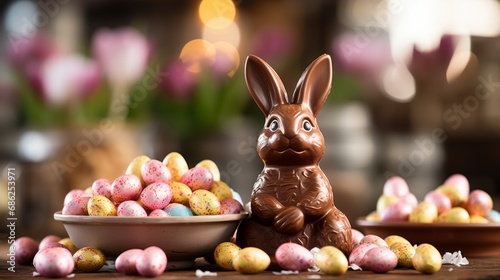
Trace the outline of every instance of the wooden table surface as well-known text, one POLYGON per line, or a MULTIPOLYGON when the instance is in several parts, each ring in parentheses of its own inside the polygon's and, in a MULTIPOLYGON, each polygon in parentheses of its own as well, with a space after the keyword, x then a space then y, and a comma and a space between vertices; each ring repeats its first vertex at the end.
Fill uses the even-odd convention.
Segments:
MULTIPOLYGON (((172 271, 167 271, 154 279, 168 279, 172 280, 181 279, 200 279, 195 274, 196 269, 200 269, 203 271, 217 272, 217 277, 202 277, 206 279, 262 279, 270 278, 275 279, 331 279, 335 278, 348 279, 392 279, 397 280, 412 279, 468 279, 483 280, 500 279, 500 256, 497 257, 481 258, 468 258, 470 264, 465 266, 458 267, 454 265, 443 265, 440 271, 432 275, 424 275, 414 270, 406 269, 396 269, 384 274, 378 274, 368 271, 354 271, 350 270, 342 276, 330 276, 323 273, 302 272, 294 275, 275 275, 272 270, 253 275, 246 275, 233 271, 221 271, 216 265, 208 264, 202 259, 198 259, 195 265, 192 269, 172 271)), ((14 273, 8 270, 9 265, 6 261, 6 255, 2 254, 0 266, 0 279, 24 279, 31 278, 35 268, 31 266, 22 266, 16 265, 14 273)), ((111 267, 105 266, 100 272, 94 273, 85 273, 75 271, 74 279, 147 279, 139 276, 127 276, 119 274, 111 267)))

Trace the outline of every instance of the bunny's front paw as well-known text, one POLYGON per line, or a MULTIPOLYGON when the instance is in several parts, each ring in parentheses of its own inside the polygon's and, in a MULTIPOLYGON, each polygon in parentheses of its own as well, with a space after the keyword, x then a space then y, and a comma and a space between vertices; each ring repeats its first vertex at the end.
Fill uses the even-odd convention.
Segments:
POLYGON ((304 227, 304 220, 305 220, 303 212, 298 208, 294 206, 289 206, 282 209, 275 217, 274 222, 274 226, 277 232, 283 234, 292 235, 296 234, 301 231, 304 227))

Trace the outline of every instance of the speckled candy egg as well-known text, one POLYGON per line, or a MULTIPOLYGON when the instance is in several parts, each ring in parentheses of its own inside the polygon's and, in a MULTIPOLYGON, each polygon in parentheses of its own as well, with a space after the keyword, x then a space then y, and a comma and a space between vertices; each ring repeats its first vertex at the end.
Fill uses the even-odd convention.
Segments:
POLYGON ((394 203, 399 201, 400 198, 395 196, 396 195, 382 195, 377 199, 376 208, 376 212, 379 213, 380 213, 386 208, 390 205, 394 203))
POLYGON ((40 251, 35 255, 34 260, 34 265, 36 270, 41 276, 46 277, 65 277, 73 271, 75 264, 71 254, 69 250, 63 248, 57 247, 52 248, 47 248, 40 251))
POLYGON ((221 215, 226 214, 236 214, 240 213, 244 211, 244 208, 242 204, 237 200, 232 198, 229 198, 222 201, 221 202, 221 208, 220 213, 221 215))
POLYGON ((176 181, 174 182, 180 181, 181 177, 187 172, 189 168, 187 163, 183 156, 180 154, 176 152, 171 152, 164 158, 163 163, 169 170, 171 174, 172 181, 176 181))
POLYGON ((401 267, 408 268, 413 268, 412 259, 415 253, 415 249, 414 246, 410 245, 410 243, 400 242, 391 243, 390 250, 394 252, 397 257, 398 260, 397 265, 401 267))
POLYGON ((385 273, 393 269, 397 266, 398 259, 395 253, 386 247, 376 247, 368 250, 361 261, 360 266, 364 269, 366 269, 376 273, 385 273))
POLYGON ((56 235, 48 235, 43 238, 42 239, 39 244, 38 250, 41 250, 47 247, 45 246, 50 243, 56 243, 60 241, 61 239, 62 238, 56 235))
POLYGON ((275 252, 275 256, 277 264, 282 268, 286 270, 304 271, 311 267, 314 263, 314 258, 312 254, 309 250, 299 244, 288 242, 280 245, 275 252))
POLYGON ((88 212, 89 216, 116 216, 117 214, 117 210, 115 204, 110 200, 104 196, 102 195, 96 195, 98 196, 94 196, 90 199, 89 199, 87 207, 88 207, 88 212))
POLYGON ((185 205, 189 205, 189 198, 192 194, 192 190, 185 184, 180 182, 172 182, 171 181, 170 186, 172 190, 172 196, 171 203, 180 203, 185 205))
POLYGON ((425 274, 432 274, 440 270, 442 263, 442 258, 440 252, 433 246, 431 244, 423 243, 416 247, 415 253, 412 259, 412 263, 414 268, 418 271, 425 274))
POLYGON ((222 201, 229 198, 233 198, 233 193, 231 189, 225 182, 219 181, 214 181, 211 186, 209 190, 210 192, 214 193, 219 200, 220 201, 222 201))
POLYGON ((314 257, 315 265, 320 268, 323 272, 329 275, 340 275, 345 274, 348 268, 348 261, 344 253, 337 248, 333 246, 323 246, 317 253, 314 257))
POLYGON ((73 259, 75 263, 76 268, 84 272, 95 272, 100 270, 104 266, 106 259, 103 253, 99 249, 91 247, 83 247, 73 254, 73 259))
POLYGON ((65 215, 88 215, 88 207, 87 209, 88 202, 92 196, 92 195, 85 192, 83 192, 78 195, 72 196, 71 200, 65 204, 64 205, 62 210, 62 214, 65 215))
POLYGON ((437 222, 440 223, 470 223, 470 216, 468 212, 464 208, 460 207, 454 207, 449 210, 442 213, 438 216, 437 222))
POLYGON ((359 243, 361 244, 368 243, 372 243, 378 246, 388 247, 388 245, 385 240, 378 236, 373 234, 368 234, 364 236, 363 237, 359 243))
POLYGON ((397 235, 390 235, 386 237, 385 236, 384 240, 387 244, 389 248, 393 243, 402 243, 407 244, 411 246, 412 246, 410 242, 405 238, 401 236, 397 235))
POLYGON ((69 236, 58 241, 58 243, 62 244, 62 245, 66 246, 71 253, 74 254, 78 249, 71 239, 70 240, 69 236))
POLYGON ((358 230, 354 229, 351 229, 351 231, 353 247, 359 244, 359 243, 362 239, 364 236, 364 234, 358 230))
POLYGON ((400 201, 394 203, 385 208, 384 210, 379 213, 381 221, 407 221, 409 216, 413 210, 413 208, 410 204, 403 202, 405 201, 400 200, 400 201))
POLYGON ((141 186, 145 188, 146 184, 143 179, 141 173, 141 169, 143 164, 150 159, 148 156, 144 155, 140 155, 140 156, 135 157, 129 164, 125 172, 125 174, 132 174, 138 177, 141 183, 141 186))
POLYGON ((233 264, 233 260, 236 255, 238 254, 241 249, 239 246, 232 242, 224 242, 222 243, 221 243, 215 248, 214 253, 214 259, 217 265, 226 270, 234 270, 233 264))
POLYGON ((432 223, 436 221, 438 216, 438 210, 436 205, 430 202, 424 201, 422 201, 411 213, 409 216, 409 221, 411 222, 424 223, 432 223))
POLYGON ((146 210, 136 201, 130 200, 122 202, 118 205, 117 210, 117 216, 130 216, 141 217, 148 216, 146 210))
POLYGON ((452 185, 442 185, 437 188, 436 191, 445 194, 450 200, 453 208, 454 207, 459 207, 464 206, 468 196, 464 196, 459 190, 452 185))
POLYGON ((127 175, 122 175, 115 179, 111 185, 112 189, 112 201, 118 204, 124 201, 129 200, 137 200, 142 190, 142 186, 140 180, 136 175, 130 174, 125 174, 127 175))
POLYGON ((261 272, 265 270, 269 267, 271 261, 269 256, 262 250, 258 248, 254 247, 247 247, 240 250, 233 259, 233 266, 235 270, 241 273, 246 274, 255 274, 261 272))
POLYGON ((147 185, 157 182, 170 183, 172 179, 170 171, 163 163, 159 161, 154 159, 150 159, 143 164, 141 168, 141 174, 144 181, 147 185))
POLYGON ((457 189, 461 195, 461 197, 468 197, 470 189, 470 185, 468 180, 464 175, 460 174, 454 174, 447 178, 443 184, 444 185, 450 185, 457 189))
POLYGON ((451 201, 448 196, 441 192, 439 192, 435 190, 434 190, 427 193, 424 198, 424 201, 432 203, 437 206, 438 214, 440 214, 450 209, 451 209, 452 205, 451 201))
POLYGON ((116 258, 115 263, 115 268, 119 273, 127 275, 137 275, 140 273, 137 271, 136 264, 137 260, 142 253, 144 251, 140 249, 130 249, 123 252, 116 258))
POLYGON ((101 178, 96 180, 92 183, 91 189, 92 187, 92 194, 95 195, 103 195, 107 197, 107 198, 111 198, 111 197, 112 190, 110 182, 107 179, 101 178))
POLYGON ((209 190, 213 182, 213 176, 211 172, 206 168, 199 166, 197 166, 190 169, 182 176, 180 181, 190 187, 192 191, 198 190, 200 189, 205 190, 209 190))
POLYGON ((78 197, 83 194, 86 193, 84 190, 80 189, 72 189, 66 194, 63 201, 63 205, 65 205, 71 201, 75 199, 74 198, 78 197))
POLYGON ((152 211, 151 211, 148 216, 153 217, 166 217, 171 216, 162 209, 156 209, 152 211))
POLYGON ((190 209, 192 210, 195 215, 219 215, 221 208, 221 204, 215 195, 209 191, 202 189, 194 191, 189 200, 190 209))
POLYGON ((394 176, 394 177, 389 178, 385 183, 383 187, 383 194, 386 195, 393 195, 397 197, 401 197, 405 195, 409 192, 409 188, 407 183, 403 178, 398 176, 394 176))
POLYGON ((213 181, 220 181, 221 177, 220 176, 220 172, 218 167, 215 162, 211 161, 213 160, 206 159, 201 161, 195 166, 202 167, 203 167, 209 170, 213 176, 213 181))
POLYGON ((140 199, 142 205, 147 209, 151 210, 164 208, 172 199, 172 190, 170 186, 166 183, 162 182, 156 182, 149 185, 141 192, 140 199))
POLYGON ((161 275, 165 271, 167 264, 167 256, 161 248, 155 246, 151 246, 143 250, 143 251, 139 256, 136 261, 136 268, 138 272, 141 276, 149 277, 153 277, 161 275))
POLYGON ((348 260, 349 265, 351 265, 355 264, 359 266, 360 266, 362 260, 367 251, 373 248, 379 247, 376 244, 372 243, 361 243, 356 246, 353 249, 349 255, 348 260))
POLYGON ((468 211, 470 215, 477 215, 485 217, 489 214, 493 207, 493 202, 491 196, 486 192, 482 190, 477 189, 470 192, 468 199, 465 206, 466 210, 468 211))
POLYGON ((34 257, 38 251, 38 249, 39 243, 32 238, 30 237, 25 236, 17 239, 16 238, 15 245, 15 259, 16 263, 23 265, 27 265, 32 263, 34 257))
POLYGON ((192 216, 194 215, 190 208, 182 204, 178 203, 169 203, 163 210, 170 216, 192 216))

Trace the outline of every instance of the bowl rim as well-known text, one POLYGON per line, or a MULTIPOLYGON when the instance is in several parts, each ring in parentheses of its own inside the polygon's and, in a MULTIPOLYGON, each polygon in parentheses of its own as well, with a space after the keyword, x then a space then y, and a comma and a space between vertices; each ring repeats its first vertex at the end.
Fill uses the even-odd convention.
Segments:
POLYGON ((239 221, 248 218, 249 213, 245 212, 237 214, 211 215, 195 216, 180 216, 158 217, 152 217, 148 216, 144 217, 118 216, 99 216, 77 215, 63 215, 61 210, 54 213, 54 218, 56 221, 60 221, 64 223, 86 223, 115 224, 179 224, 202 223, 211 223, 222 222, 239 221))
POLYGON ((422 223, 403 221, 369 221, 364 217, 360 217, 356 220, 358 225, 364 227, 388 227, 411 228, 427 228, 431 229, 433 228, 450 229, 454 228, 461 229, 482 229, 480 228, 489 229, 500 229, 500 223, 496 223, 492 222, 488 223, 422 223))

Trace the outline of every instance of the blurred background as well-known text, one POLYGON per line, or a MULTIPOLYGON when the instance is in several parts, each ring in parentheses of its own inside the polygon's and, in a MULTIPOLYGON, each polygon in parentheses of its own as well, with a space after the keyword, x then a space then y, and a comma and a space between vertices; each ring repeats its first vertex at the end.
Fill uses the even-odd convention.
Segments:
POLYGON ((484 189, 497 199, 500 194, 500 81, 500 2, 491 0, 436 1, 386 0, 369 1, 357 0, 326 1, 205 0, 191 1, 47 0, 35 1, 22 0, 0 2, 0 119, 1 217, 7 217, 7 169, 15 170, 17 234, 41 238, 48 234, 66 235, 61 225, 52 219, 53 212, 62 209, 64 196, 71 189, 89 187, 97 177, 112 180, 123 173, 131 159, 142 154, 161 160, 171 151, 181 152, 191 167, 204 158, 217 162, 223 179, 248 202, 254 181, 263 166, 254 149, 264 118, 246 90, 243 73, 244 60, 250 53, 262 57, 278 72, 290 94, 305 67, 320 54, 329 53, 333 58, 334 78, 332 91, 318 118, 326 143, 326 151, 320 165, 331 181, 337 207, 347 214, 354 226, 357 218, 374 210, 385 180, 392 176, 403 176, 419 200, 429 191, 438 187, 450 174, 461 173, 468 178, 472 189, 484 189))

